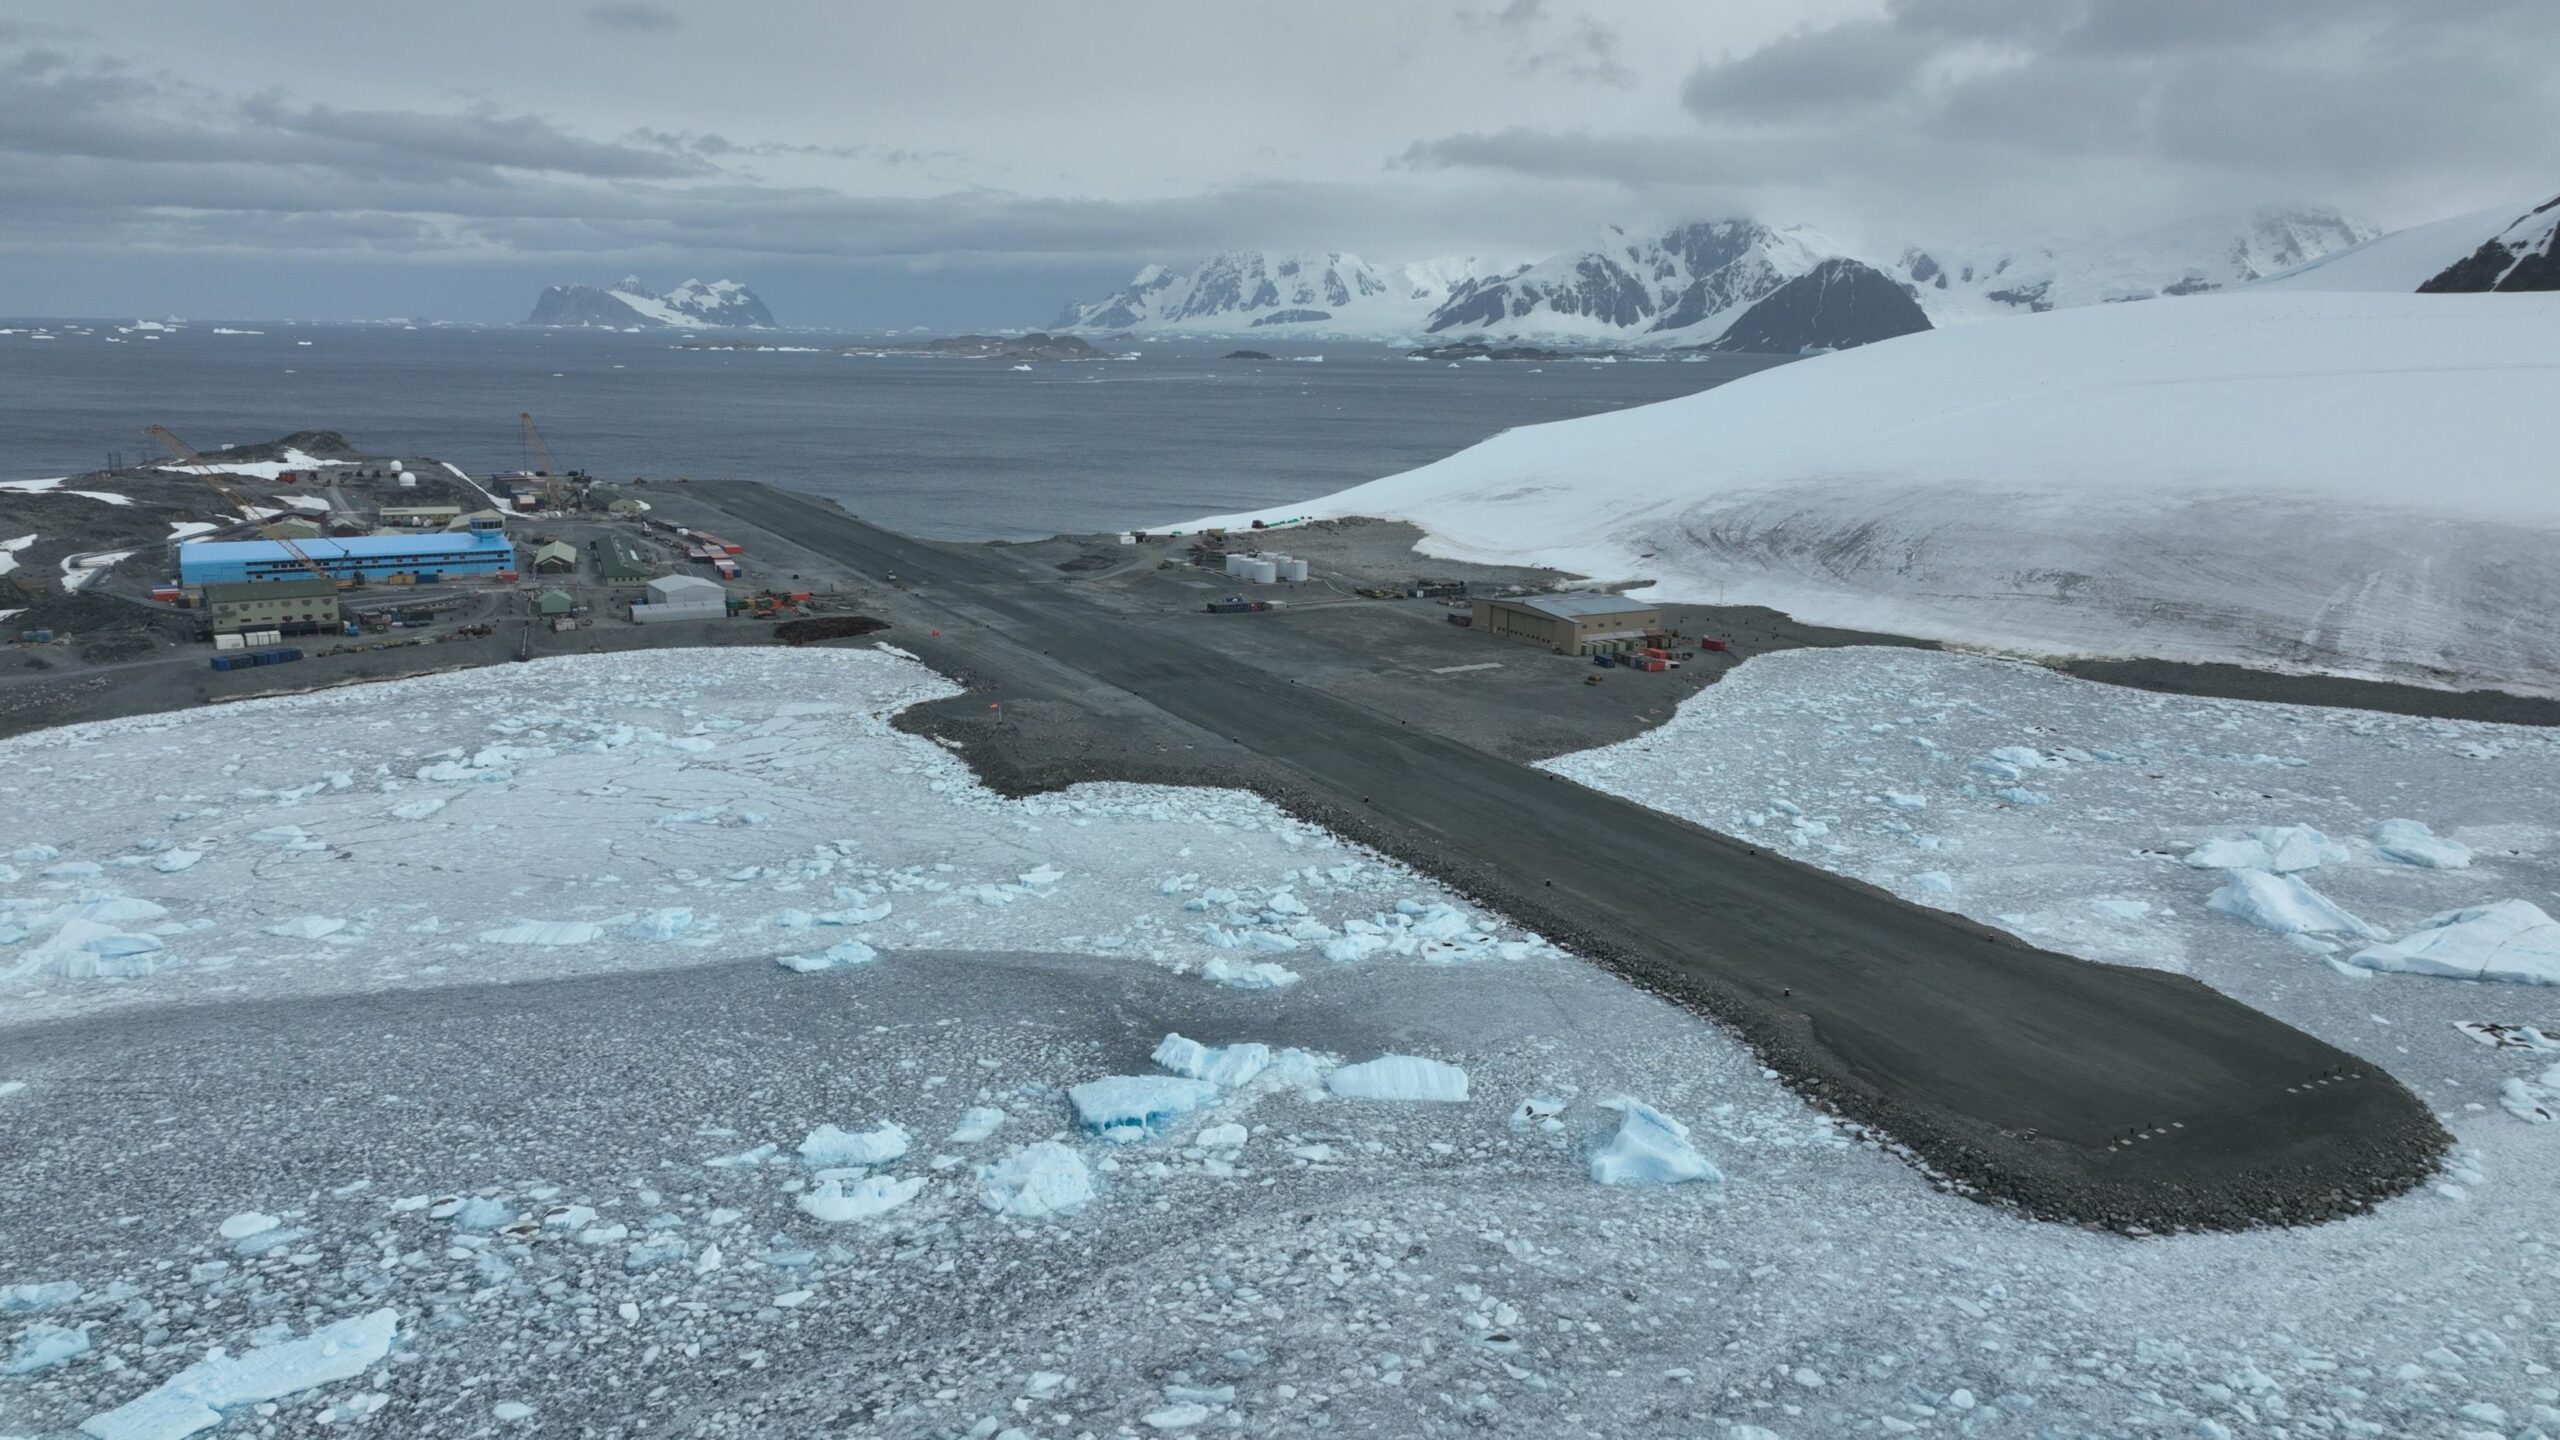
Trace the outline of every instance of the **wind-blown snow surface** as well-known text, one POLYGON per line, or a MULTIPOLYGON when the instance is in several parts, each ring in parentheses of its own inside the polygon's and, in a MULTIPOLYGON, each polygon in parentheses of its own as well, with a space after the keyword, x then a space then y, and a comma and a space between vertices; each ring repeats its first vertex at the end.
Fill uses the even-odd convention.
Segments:
MULTIPOLYGON (((2301 1433, 2456 1437, 2495 1405, 2517 1426, 2551 1424, 2552 1126, 2453 1108, 2463 1156, 2440 1188, 2316 1231, 2135 1241, 2025 1222, 1938 1192, 1884 1149, 1794 1100, 1719 1030, 1450 902, 1396 867, 1233 793, 1104 785, 1008 803, 885 717, 948 686, 881 653, 696 651, 569 659, 46 733, 0 745, 0 792, 22 821, 0 861, 14 956, 79 921, 162 947, 16 972, 0 996, 0 1116, 27 1147, 0 1152, 0 1327, 45 1369, 0 1378, 0 1433, 59 1434, 153 1394, 275 1395, 272 1415, 236 1408, 225 1428, 279 1434, 663 1433, 693 1435, 1598 1434, 1612 1437, 2301 1433), (178 1005, 145 1018, 200 1075, 291 1040, 355 1054, 287 1114, 263 1086, 97 1086, 78 1067, 132 1004, 178 1005), (440 1079, 388 1094, 366 1057, 459 982, 596 974, 572 999, 459 1003, 403 1065, 440 1079), (1214 1088, 1136 1134, 1086 1134, 1069 1095, 1091 1080, 1191 1074, 1214 1088), (613 989, 743 959, 764 987, 714 986, 704 1008, 613 1008, 613 989), (1328 1075, 1388 1055, 1457 1067, 1468 1086, 1384 1086, 1400 1099, 1333 1096, 1328 1075), (1285 956, 1306 978, 1282 990, 1225 989, 1198 972, 1239 945, 1285 956), (851 931, 878 947, 875 961, 801 976, 768 963, 851 931), (294 1349, 221 1373, 198 1367, 214 1344, 253 1358, 323 1333, 362 1341, 315 1367, 294 1349), (299 996, 372 994, 334 1038, 311 1039, 299 996), (515 924, 598 926, 586 944, 502 946, 477 937, 515 924), (770 1009, 803 994, 823 1010, 806 1038, 770 1009), (173 1155, 247 1144, 256 1163, 176 1164, 173 1155)), ((2412 1082, 2464 1074, 2483 1099, 2542 1056, 2483 1047, 2444 1026, 2392 1025, 2358 1042, 2412 1082)), ((2414 816, 2474 850, 2470 870, 2410 870, 2428 888, 2516 879, 2505 837, 2451 805, 2414 816)), ((2303 954, 2301 988, 2354 987, 2376 1013, 2464 983, 2400 975, 2350 982, 2303 954)), ((2413 770, 2317 777, 2344 795, 2413 770)), ((2513 779, 2530 756, 2445 759, 2513 779)), ((2268 748, 2271 736, 2237 723, 2231 748, 2268 748)))
POLYGON ((2422 682, 2560 693, 2560 570, 2547 563, 2560 523, 2543 415, 2560 412, 2560 295, 2429 296, 2301 292, 2092 307, 1914 335, 1769 370, 1681 400, 1508 432, 1449 459, 1311 502, 1202 524, 1304 515, 1403 518, 1427 529, 1426 554, 1658 579, 1661 599, 1767 603, 1804 619, 2042 654, 2139 655, 2309 668, 2422 682))

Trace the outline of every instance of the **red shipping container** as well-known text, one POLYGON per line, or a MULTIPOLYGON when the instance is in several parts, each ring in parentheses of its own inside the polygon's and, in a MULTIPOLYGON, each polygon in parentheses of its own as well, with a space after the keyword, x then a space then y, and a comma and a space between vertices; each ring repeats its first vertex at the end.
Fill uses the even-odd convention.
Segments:
POLYGON ((1703 637, 1698 643, 1702 649, 1715 652, 1722 652, 1728 649, 1727 641, 1721 638, 1711 637, 1703 637))

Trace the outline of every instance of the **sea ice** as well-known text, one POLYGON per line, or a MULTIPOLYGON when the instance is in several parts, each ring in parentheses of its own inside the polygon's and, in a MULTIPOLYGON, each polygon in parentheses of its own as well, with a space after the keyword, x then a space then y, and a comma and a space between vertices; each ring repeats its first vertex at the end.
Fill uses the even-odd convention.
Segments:
POLYGON ((318 940, 344 930, 349 922, 342 918, 313 915, 304 915, 266 927, 267 933, 283 938, 303 940, 318 940))
POLYGON ((202 852, 186 849, 173 849, 162 854, 151 861, 151 868, 162 873, 178 873, 186 870, 203 860, 202 852))
POLYGON ((827 1224, 874 1219, 911 1201, 927 1184, 923 1177, 868 1176, 852 1180, 829 1179, 798 1196, 797 1205, 802 1211, 827 1224))
POLYGON ((1272 1051, 1262 1043, 1246 1043, 1217 1047, 1206 1046, 1175 1033, 1168 1033, 1150 1057, 1159 1066, 1178 1075, 1231 1089, 1249 1082, 1269 1065, 1272 1051))
POLYGON ((2369 946, 2348 956, 2348 963, 2368 969, 2468 979, 2560 986, 2560 924, 2531 902, 2509 900, 2435 915, 2398 940, 2369 946))
POLYGON ((481 943, 530 946, 567 946, 589 944, 604 937, 603 927, 590 922, 576 921, 520 921, 514 924, 481 932, 479 938, 481 943))
POLYGON ((947 1139, 950 1144, 974 1144, 990 1138, 1003 1124, 1008 1116, 1001 1108, 988 1106, 976 1106, 967 1110, 947 1139))
POLYGON ((645 912, 625 925, 622 932, 626 938, 648 941, 669 941, 684 935, 694 924, 694 913, 690 908, 670 907, 645 912))
POLYGON ((21 1335, 15 1348, 5 1361, 0 1361, 0 1375, 17 1376, 33 1374, 59 1366, 90 1350, 91 1343, 85 1330, 39 1322, 27 1328, 21 1335))
POLYGON ((907 1131, 893 1122, 884 1122, 870 1131, 850 1133, 832 1124, 822 1124, 810 1131, 796 1151, 809 1166, 820 1169, 887 1164, 906 1154, 912 1141, 907 1131))
POLYGON ((806 974, 870 963, 878 959, 878 951, 860 940, 845 939, 819 952, 779 957, 776 963, 796 973, 806 974))
POLYGON ((278 1398, 361 1374, 386 1357, 397 1329, 397 1311, 384 1308, 318 1328, 308 1335, 231 1356, 219 1348, 134 1400, 85 1420, 80 1428, 96 1440, 178 1440, 222 1423, 224 1410, 278 1398))
POLYGON ((1146 1139, 1152 1126, 1215 1102, 1220 1093, 1218 1086, 1203 1080, 1160 1076, 1109 1076, 1072 1087, 1068 1095, 1081 1126, 1114 1142, 1146 1139))
POLYGON ((1391 1101, 1459 1102, 1468 1099, 1468 1076, 1462 1068, 1422 1057, 1390 1055, 1334 1069, 1326 1078, 1327 1087, 1337 1095, 1352 1098, 1391 1101))
POLYGON ((1095 1197, 1092 1181, 1083 1158, 1072 1149, 1055 1141, 1042 1141, 1021 1148, 998 1163, 979 1169, 979 1200, 989 1210, 1012 1218, 1039 1219, 1075 1212, 1095 1197))
POLYGON ((249 1211, 231 1215, 218 1226, 219 1236, 226 1240, 240 1240, 275 1229, 281 1222, 277 1217, 257 1211, 249 1211))
POLYGON ((2350 860, 2351 852, 2315 828, 2303 825, 2257 827, 2245 838, 2212 839, 2196 847, 2183 861, 2192 868, 2260 871, 2287 874, 2350 860))
POLYGON ((2436 836, 2425 823, 2405 819, 2390 819, 2378 823, 2373 827, 2372 838, 2379 852, 2386 858, 2410 865, 2436 869, 2464 869, 2469 867, 2472 856, 2467 846, 2436 836))
POLYGON ((2207 908, 2282 936, 2320 932, 2344 932, 2370 939, 2379 937, 2373 928, 2335 905, 2297 878, 2257 869, 2235 869, 2207 901, 2207 908))
POLYGON ((72 1302, 80 1296, 82 1288, 78 1283, 69 1281, 12 1284, 0 1287, 0 1314, 42 1311, 72 1302))
POLYGON ((1695 1181, 1721 1183, 1722 1175, 1691 1143, 1686 1125, 1629 1096, 1617 1096, 1600 1102, 1602 1108, 1620 1111, 1622 1119, 1613 1139, 1590 1156, 1589 1173, 1598 1184, 1625 1186, 1673 1184, 1695 1181))
MULTIPOLYGON (((1221 955, 1212 957, 1202 966, 1201 977, 1211 983, 1239 989, 1277 989, 1298 983, 1300 974, 1274 962, 1258 962, 1240 961, 1221 955)), ((1259 936, 1268 932, 1250 932, 1259 936)))

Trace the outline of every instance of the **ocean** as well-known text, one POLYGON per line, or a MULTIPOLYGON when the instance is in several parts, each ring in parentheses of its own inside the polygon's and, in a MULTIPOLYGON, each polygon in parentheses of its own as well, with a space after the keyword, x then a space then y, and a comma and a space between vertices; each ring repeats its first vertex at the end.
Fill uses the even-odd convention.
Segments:
POLYGON ((527 464, 517 414, 533 412, 556 463, 608 479, 753 478, 824 496, 889 527, 944 539, 1021 539, 1181 520, 1308 499, 1433 461, 1511 427, 1583 416, 1692 393, 1779 362, 1764 356, 1686 361, 1428 363, 1405 358, 1404 348, 1327 342, 1131 342, 1136 360, 1035 365, 1028 370, 974 360, 846 358, 824 348, 858 337, 782 335, 769 352, 684 349, 682 335, 256 322, 123 334, 117 322, 43 325, 57 339, 33 339, 34 321, 0 321, 0 341, 0 479, 41 478, 160 457, 144 426, 162 423, 200 450, 329 428, 369 452, 435 456, 479 473, 527 464), (1241 343, 1284 357, 1267 363, 1219 359, 1241 343))

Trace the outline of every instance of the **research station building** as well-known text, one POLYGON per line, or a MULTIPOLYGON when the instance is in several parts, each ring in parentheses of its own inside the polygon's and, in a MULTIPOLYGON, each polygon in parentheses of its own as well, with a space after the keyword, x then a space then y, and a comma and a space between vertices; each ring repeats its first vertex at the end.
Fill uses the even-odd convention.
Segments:
POLYGON ((215 635, 271 630, 297 634, 337 626, 341 620, 339 595, 334 583, 306 575, 302 578, 253 583, 217 583, 204 586, 204 609, 208 630, 215 635))
MULTIPOLYGON (((301 540, 296 546, 316 565, 336 578, 373 580, 407 576, 422 584, 469 576, 487 576, 514 569, 516 552, 512 540, 500 530, 470 530, 301 540)), ((177 546, 181 584, 187 587, 309 578, 310 572, 283 545, 272 541, 206 541, 177 546)))
POLYGON ((1575 593, 1474 600, 1474 628, 1494 636, 1547 646, 1559 653, 1579 655, 1595 649, 1615 649, 1661 626, 1660 607, 1609 593, 1575 593))

